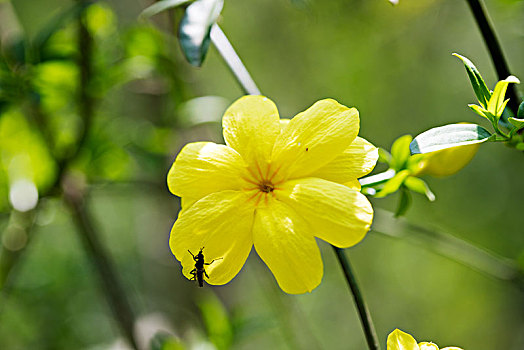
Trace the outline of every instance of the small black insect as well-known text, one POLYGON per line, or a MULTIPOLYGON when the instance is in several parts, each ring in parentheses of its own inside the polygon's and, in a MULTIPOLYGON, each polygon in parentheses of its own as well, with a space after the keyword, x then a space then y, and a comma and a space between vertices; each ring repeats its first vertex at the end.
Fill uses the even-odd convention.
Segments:
POLYGON ((189 280, 197 280, 199 285, 199 287, 203 287, 204 277, 204 276, 209 279, 209 277, 206 272, 204 266, 207 265, 211 265, 214 261, 222 259, 222 258, 212 260, 211 262, 207 263, 205 263, 203 252, 204 247, 202 247, 197 255, 194 255, 191 251, 187 250, 192 256, 195 262, 195 267, 190 273, 193 277, 189 280))

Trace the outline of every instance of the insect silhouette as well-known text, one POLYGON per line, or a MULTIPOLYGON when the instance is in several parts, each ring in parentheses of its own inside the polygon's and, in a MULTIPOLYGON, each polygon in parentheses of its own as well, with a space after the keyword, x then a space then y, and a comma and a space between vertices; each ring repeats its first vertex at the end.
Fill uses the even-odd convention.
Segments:
POLYGON ((214 261, 222 259, 222 258, 212 260, 211 262, 207 263, 206 263, 204 258, 203 251, 204 247, 202 247, 198 253, 199 254, 195 255, 189 250, 188 251, 191 255, 192 256, 194 261, 195 261, 195 267, 190 273, 193 277, 189 280, 197 280, 199 285, 199 287, 203 287, 204 277, 204 276, 209 279, 209 277, 206 272, 205 269, 205 265, 211 265, 214 261))

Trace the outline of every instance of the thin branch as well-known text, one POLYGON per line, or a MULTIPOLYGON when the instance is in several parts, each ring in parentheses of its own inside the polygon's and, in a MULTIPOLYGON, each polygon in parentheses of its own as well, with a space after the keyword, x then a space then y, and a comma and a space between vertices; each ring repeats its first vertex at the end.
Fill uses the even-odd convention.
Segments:
POLYGON ((100 235, 86 206, 84 200, 84 195, 80 189, 75 185, 73 180, 67 180, 64 185, 64 196, 65 202, 71 210, 73 220, 80 238, 89 257, 100 279, 102 289, 115 318, 127 340, 134 349, 138 349, 134 336, 134 324, 135 316, 126 295, 125 290, 120 283, 115 267, 110 259, 110 255, 105 249, 100 240, 100 235))
MULTIPOLYGON (((477 24, 481 32, 482 36, 490 54, 493 64, 495 67, 499 80, 502 80, 508 77, 511 73, 501 47, 494 30, 488 18, 485 8, 481 2, 481 0, 466 0, 471 10, 477 24)), ((508 87, 507 93, 510 100, 508 104, 509 107, 516 117, 518 109, 521 100, 517 90, 515 84, 510 84, 508 87)))
POLYGON ((363 329, 368 347, 371 350, 379 350, 380 348, 379 343, 373 323, 368 309, 365 303, 357 282, 352 270, 349 260, 345 254, 344 249, 332 246, 335 252, 338 260, 343 270, 345 278, 351 291, 354 301, 356 305, 363 329))
POLYGON ((415 225, 402 218, 395 218, 393 213, 379 208, 375 208, 375 215, 373 224, 371 230, 389 237, 400 238, 419 245, 444 257, 462 264, 476 271, 496 279, 516 284, 520 288, 524 291, 524 275, 515 261, 505 258, 474 245, 450 234, 436 230, 432 230, 421 226, 415 225))
POLYGON ((224 60, 242 88, 245 94, 252 95, 261 95, 261 93, 247 70, 226 36, 219 26, 216 24, 212 26, 211 35, 211 39, 217 50, 224 60))

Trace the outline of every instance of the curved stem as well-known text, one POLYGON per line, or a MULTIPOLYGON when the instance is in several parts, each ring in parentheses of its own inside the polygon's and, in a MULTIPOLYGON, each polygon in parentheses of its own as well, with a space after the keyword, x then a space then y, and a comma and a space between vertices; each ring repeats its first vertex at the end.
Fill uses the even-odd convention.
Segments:
MULTIPOLYGON (((480 0, 466 0, 471 10, 477 24, 480 30, 485 43, 487 47, 496 70, 499 80, 505 79, 511 74, 500 44, 497 38, 493 28, 488 18, 484 7, 480 0)), ((508 105, 515 116, 517 115, 518 108, 521 101, 514 83, 508 86, 507 94, 510 99, 508 105)))
POLYGON ((380 349, 378 340, 369 311, 366 305, 350 265, 349 260, 345 254, 343 249, 332 246, 335 252, 338 260, 343 270, 345 278, 353 296, 354 301, 356 305, 366 339, 369 350, 376 350, 380 349))
POLYGON ((245 94, 252 95, 260 95, 261 93, 257 86, 239 57, 226 36, 219 26, 216 23, 212 28, 210 36, 213 43, 220 54, 228 66, 242 88, 245 94))

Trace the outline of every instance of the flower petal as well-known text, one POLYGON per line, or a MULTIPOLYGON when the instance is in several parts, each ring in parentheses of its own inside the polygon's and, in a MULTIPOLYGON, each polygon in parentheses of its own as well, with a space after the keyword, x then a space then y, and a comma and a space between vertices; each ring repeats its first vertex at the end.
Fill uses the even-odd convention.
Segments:
POLYGON ((209 142, 194 142, 186 145, 178 155, 168 174, 167 181, 169 189, 172 193, 181 197, 189 197, 195 199, 199 199, 210 193, 217 192, 224 190, 240 190, 248 184, 243 179, 248 177, 245 163, 242 158, 236 151, 229 147, 209 142))
POLYGON ((373 210, 371 204, 364 195, 355 190, 343 185, 317 178, 305 178, 289 181, 280 186, 279 190, 275 190, 276 197, 290 206, 308 222, 313 230, 314 235, 338 247, 345 248, 356 244, 362 240, 369 229, 373 218, 373 210))
POLYGON ((317 244, 306 222, 293 210, 287 205, 276 200, 272 200, 267 207, 257 208, 253 228, 253 238, 256 251, 272 272, 282 290, 290 294, 298 294, 312 291, 321 281, 323 273, 323 265, 317 244))
POLYGON ((425 154, 426 158, 421 163, 420 170, 413 175, 430 175, 438 177, 442 177, 451 175, 457 172, 467 165, 474 157, 480 145, 481 144, 471 144, 467 145, 453 147, 432 152, 425 154))
POLYGON ((234 102, 226 111, 223 118, 223 133, 226 144, 234 149, 241 154, 245 161, 250 165, 261 167, 268 163, 274 143, 280 132, 280 122, 277 108, 273 102, 266 97, 249 95, 241 98, 234 102))
POLYGON ((398 329, 396 329, 388 335, 387 340, 387 350, 419 350, 419 347, 415 339, 409 334, 402 331, 398 329))
POLYGON ((181 212, 171 231, 170 242, 170 248, 176 259, 182 263, 184 276, 191 278, 190 271, 194 268, 195 262, 188 250, 196 255, 202 247, 206 263, 216 259, 211 265, 205 267, 206 271, 209 276, 208 283, 217 285, 229 282, 240 270, 248 256, 253 243, 251 230, 253 225, 254 207, 246 204, 249 198, 245 193, 238 191, 223 191, 208 195, 181 212))
POLYGON ((276 167, 286 174, 285 178, 297 178, 306 176, 333 160, 348 147, 358 134, 359 126, 358 111, 354 108, 348 108, 331 99, 326 99, 317 102, 305 111, 295 116, 283 129, 277 140, 273 149, 272 160, 276 167))
POLYGON ((375 166, 378 159, 378 149, 368 141, 358 136, 342 153, 329 163, 312 173, 310 176, 322 178, 326 180, 343 184, 350 181, 361 177, 371 172, 375 166))
POLYGON ((438 346, 436 344, 429 342, 420 342, 418 345, 420 350, 439 350, 438 346))

